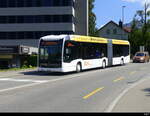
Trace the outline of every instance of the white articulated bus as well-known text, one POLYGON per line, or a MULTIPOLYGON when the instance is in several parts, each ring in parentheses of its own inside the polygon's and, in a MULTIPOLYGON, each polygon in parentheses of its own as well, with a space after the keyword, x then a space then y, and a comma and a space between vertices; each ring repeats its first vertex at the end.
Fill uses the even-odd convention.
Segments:
POLYGON ((88 69, 100 67, 104 68, 108 66, 118 65, 122 65, 130 62, 130 45, 128 41, 119 40, 111 39, 96 37, 85 36, 75 35, 51 35, 49 36, 45 36, 40 39, 39 44, 38 68, 39 71, 62 72, 70 72, 74 71, 79 72, 83 70, 88 69))

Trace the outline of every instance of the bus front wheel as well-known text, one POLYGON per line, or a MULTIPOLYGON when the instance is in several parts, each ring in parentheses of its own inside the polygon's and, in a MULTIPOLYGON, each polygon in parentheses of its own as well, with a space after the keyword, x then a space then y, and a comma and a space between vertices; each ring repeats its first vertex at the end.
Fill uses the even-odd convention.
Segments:
POLYGON ((124 65, 124 61, 125 60, 121 59, 121 63, 120 63, 122 67, 124 65))
POLYGON ((102 63, 102 68, 105 69, 106 67, 106 63, 105 59, 102 63))
POLYGON ((76 66, 76 71, 77 73, 81 72, 82 68, 80 63, 79 62, 76 66))

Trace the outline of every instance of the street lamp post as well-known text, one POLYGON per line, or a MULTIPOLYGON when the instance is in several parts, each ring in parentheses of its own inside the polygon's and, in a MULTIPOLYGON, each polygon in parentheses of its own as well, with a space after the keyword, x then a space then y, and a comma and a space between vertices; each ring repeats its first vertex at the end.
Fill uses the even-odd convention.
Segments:
POLYGON ((127 6, 122 6, 122 24, 124 24, 124 8, 127 6))
MULTIPOLYGON (((124 8, 127 6, 122 6, 122 28, 123 30, 124 20, 124 8)), ((122 29, 121 38, 122 39, 124 39, 123 34, 124 36, 123 32, 124 33, 122 29)))

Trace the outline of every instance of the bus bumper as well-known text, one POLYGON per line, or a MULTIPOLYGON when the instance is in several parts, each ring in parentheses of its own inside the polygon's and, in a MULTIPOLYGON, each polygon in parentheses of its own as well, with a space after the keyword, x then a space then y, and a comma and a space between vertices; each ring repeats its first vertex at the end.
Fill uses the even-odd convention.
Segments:
POLYGON ((67 68, 66 69, 60 68, 43 68, 39 67, 38 70, 38 71, 45 72, 63 72, 61 73, 76 71, 74 70, 70 68, 71 69, 67 68))
POLYGON ((39 67, 38 70, 38 71, 47 72, 65 72, 61 69, 63 68, 43 68, 39 67))

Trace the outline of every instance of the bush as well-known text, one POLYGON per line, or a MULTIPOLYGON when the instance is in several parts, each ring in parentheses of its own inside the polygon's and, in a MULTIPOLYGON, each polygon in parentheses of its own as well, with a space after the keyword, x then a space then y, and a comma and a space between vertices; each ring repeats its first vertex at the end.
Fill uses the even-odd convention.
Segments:
POLYGON ((22 60, 22 68, 30 68, 38 66, 37 65, 37 55, 33 55, 31 56, 24 56, 24 58, 22 60))
POLYGON ((31 67, 36 66, 37 66, 37 55, 31 55, 33 56, 29 56, 27 60, 28 63, 26 64, 30 67, 33 66, 31 67))
POLYGON ((27 65, 23 65, 21 68, 25 69, 29 67, 27 65))

